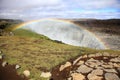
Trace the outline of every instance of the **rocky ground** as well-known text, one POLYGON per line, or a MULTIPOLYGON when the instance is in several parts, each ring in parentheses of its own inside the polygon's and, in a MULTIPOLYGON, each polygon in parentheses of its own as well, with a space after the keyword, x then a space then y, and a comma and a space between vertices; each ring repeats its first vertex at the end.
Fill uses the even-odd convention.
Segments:
POLYGON ((52 77, 51 80, 120 80, 120 55, 111 54, 111 56, 109 53, 105 53, 101 54, 102 53, 98 53, 96 54, 84 55, 79 57, 73 61, 71 62, 72 61, 67 62, 64 64, 59 66, 54 69, 53 69, 52 73, 52 77))

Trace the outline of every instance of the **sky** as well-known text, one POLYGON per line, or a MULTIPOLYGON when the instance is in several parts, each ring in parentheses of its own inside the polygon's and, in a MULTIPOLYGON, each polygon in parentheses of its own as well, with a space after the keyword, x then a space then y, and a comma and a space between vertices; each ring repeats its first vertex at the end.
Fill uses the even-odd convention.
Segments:
POLYGON ((0 0, 0 18, 20 19, 29 20, 35 19, 48 18, 92 18, 103 19, 120 18, 120 0, 0 0))

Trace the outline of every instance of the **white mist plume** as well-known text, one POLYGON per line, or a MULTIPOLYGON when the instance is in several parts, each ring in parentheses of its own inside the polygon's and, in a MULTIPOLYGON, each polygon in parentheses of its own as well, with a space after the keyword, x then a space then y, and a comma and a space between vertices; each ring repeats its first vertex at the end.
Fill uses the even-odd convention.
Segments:
POLYGON ((105 49, 105 46, 92 34, 83 28, 81 28, 81 27, 71 23, 61 21, 49 20, 45 20, 41 21, 35 22, 25 25, 23 28, 31 30, 39 34, 42 34, 49 37, 50 39, 55 40, 62 41, 64 43, 73 45, 78 46, 88 47, 92 48, 101 49, 105 49))

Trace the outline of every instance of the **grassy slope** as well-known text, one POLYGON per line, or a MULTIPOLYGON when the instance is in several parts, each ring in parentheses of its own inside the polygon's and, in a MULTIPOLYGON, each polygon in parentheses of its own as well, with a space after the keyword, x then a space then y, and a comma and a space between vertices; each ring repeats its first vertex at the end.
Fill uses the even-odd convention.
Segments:
POLYGON ((15 31, 14 30, 15 36, 10 36, 8 37, 4 36, 0 36, 0 49, 5 53, 7 61, 11 64, 17 64, 21 65, 21 70, 20 68, 19 73, 23 72, 23 70, 27 69, 31 71, 31 75, 30 77, 36 80, 44 80, 44 79, 40 77, 41 70, 42 71, 49 71, 54 67, 57 65, 66 61, 82 54, 88 54, 100 52, 103 52, 118 53, 116 54, 120 53, 119 51, 113 51, 109 50, 103 51, 97 50, 86 48, 79 47, 67 45, 65 44, 61 44, 51 40, 48 38, 44 36, 36 34, 36 33, 25 30, 20 29, 15 31))

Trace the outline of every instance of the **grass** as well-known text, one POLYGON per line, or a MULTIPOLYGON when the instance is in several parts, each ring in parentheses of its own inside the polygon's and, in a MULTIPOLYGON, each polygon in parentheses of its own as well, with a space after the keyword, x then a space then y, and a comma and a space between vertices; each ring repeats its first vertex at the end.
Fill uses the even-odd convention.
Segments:
POLYGON ((73 46, 65 44, 58 43, 55 41, 50 40, 49 38, 42 35, 40 35, 30 31, 21 29, 17 29, 19 30, 13 31, 15 35, 16 36, 0 36, 0 48, 4 53, 6 56, 6 60, 11 64, 17 64, 21 65, 21 69, 18 72, 21 74, 25 69, 30 70, 31 74, 30 78, 32 78, 34 80, 48 80, 40 77, 41 72, 44 71, 51 71, 53 67, 54 67, 60 64, 61 63, 65 62, 70 59, 75 58, 77 56, 84 54, 88 54, 100 52, 102 53, 104 52, 108 52, 116 54, 120 53, 120 51, 106 50, 97 50, 88 48, 73 46))

